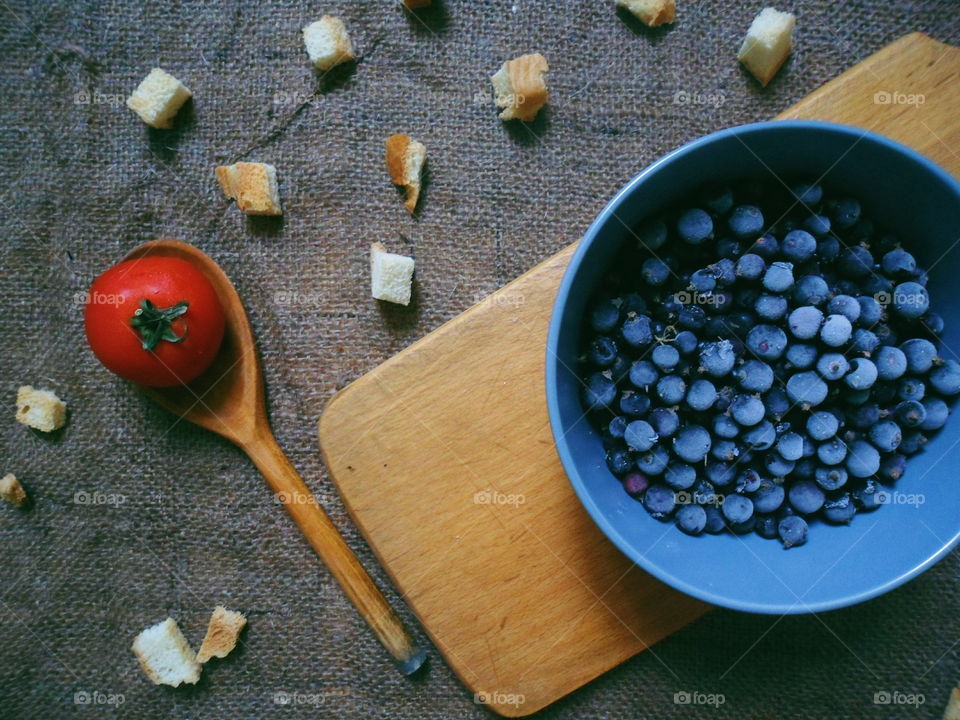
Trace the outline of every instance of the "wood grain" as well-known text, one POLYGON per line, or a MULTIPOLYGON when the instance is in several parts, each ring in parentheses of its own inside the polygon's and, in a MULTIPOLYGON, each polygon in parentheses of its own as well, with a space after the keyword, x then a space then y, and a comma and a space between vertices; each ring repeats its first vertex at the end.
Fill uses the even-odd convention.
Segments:
MULTIPOLYGON (((554 448, 544 396, 544 346, 554 296, 573 251, 570 246, 341 391, 329 403, 320 421, 320 440, 325 462, 354 521, 446 660, 472 693, 491 693, 490 707, 505 716, 519 716, 534 712, 699 617, 708 607, 667 587, 631 564, 601 533, 581 507, 566 478, 554 448)), ((915 33, 895 42, 781 114, 779 118, 825 119, 869 128, 909 144, 960 176, 960 160, 951 148, 960 147, 960 126, 954 117, 960 91, 960 51, 915 33), (874 103, 877 92, 925 94, 923 105, 874 103)))

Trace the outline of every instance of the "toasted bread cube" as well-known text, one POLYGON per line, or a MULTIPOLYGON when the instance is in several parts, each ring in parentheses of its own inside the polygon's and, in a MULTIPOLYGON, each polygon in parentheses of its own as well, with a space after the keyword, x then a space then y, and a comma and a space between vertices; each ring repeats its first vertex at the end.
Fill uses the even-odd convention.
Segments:
POLYGON ((135 639, 132 648, 138 659, 143 670, 154 684, 164 684, 176 687, 183 683, 194 684, 199 680, 201 667, 175 620, 169 618, 142 631, 135 639))
POLYGON ((412 279, 415 263, 413 258, 387 252, 383 244, 378 242, 372 245, 370 255, 372 286, 372 296, 376 299, 403 305, 408 305, 410 301, 412 292, 412 279))
POLYGON ((792 49, 792 33, 795 23, 795 18, 793 14, 766 7, 754 19, 738 53, 738 58, 764 87, 769 83, 783 64, 792 49))
POLYGON ((505 121, 517 118, 525 122, 532 121, 548 99, 548 92, 543 75, 550 69, 541 53, 525 55, 504 63, 500 70, 490 78, 495 92, 497 106, 503 109, 499 117, 505 121))
POLYGON ((321 70, 327 70, 339 64, 353 60, 355 56, 353 46, 341 19, 331 16, 323 16, 321 19, 303 28, 303 36, 307 52, 314 66, 321 70))
POLYGON ((676 6, 674 0, 617 0, 617 5, 629 11, 649 27, 656 27, 663 24, 674 22, 676 17, 676 6))
POLYGON ((173 118, 181 107, 192 95, 191 91, 176 78, 159 68, 153 68, 125 102, 129 108, 138 114, 145 123, 159 129, 168 129, 172 127, 173 118))
POLYGON ((232 165, 216 167, 216 176, 225 195, 235 200, 238 208, 249 215, 282 215, 278 188, 276 168, 270 164, 260 163, 238 162, 232 165))
POLYGON ((25 507, 28 503, 28 498, 24 489, 17 478, 12 474, 6 474, 0 481, 0 497, 15 506, 20 508, 25 507))
POLYGON ((210 619, 205 637, 196 657, 197 662, 203 664, 213 657, 222 658, 226 657, 236 646, 240 633, 248 621, 242 613, 228 610, 223 606, 217 605, 214 610, 210 619))
POLYGON ((33 428, 45 432, 51 432, 63 427, 66 421, 66 404, 62 401, 51 391, 35 389, 31 386, 21 386, 18 390, 16 419, 20 422, 33 428))
POLYGON ((943 720, 960 720, 960 688, 955 687, 951 691, 950 697, 943 716, 943 720))
POLYGON ((405 206, 411 214, 415 211, 421 188, 421 177, 426 155, 426 148, 422 143, 413 140, 406 134, 396 134, 389 137, 386 142, 386 163, 392 182, 406 189, 406 195, 405 206))

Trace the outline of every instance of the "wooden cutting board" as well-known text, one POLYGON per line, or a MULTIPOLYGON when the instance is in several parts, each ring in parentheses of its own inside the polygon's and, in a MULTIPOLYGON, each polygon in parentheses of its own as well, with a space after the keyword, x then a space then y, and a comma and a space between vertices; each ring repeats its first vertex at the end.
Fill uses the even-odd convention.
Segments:
MULTIPOLYGON (((709 607, 669 588, 633 565, 605 538, 582 508, 566 478, 554 448, 544 393, 545 340, 555 294, 573 250, 571 245, 341 391, 329 403, 319 423, 323 458, 354 521, 450 666, 473 693, 478 694, 500 715, 523 716, 542 708, 697 618, 709 607)), ((828 120, 865 127, 912 146, 960 177, 960 121, 960 50, 914 33, 886 47, 777 117, 828 120), (925 94, 923 105, 907 104, 891 93, 925 94)))

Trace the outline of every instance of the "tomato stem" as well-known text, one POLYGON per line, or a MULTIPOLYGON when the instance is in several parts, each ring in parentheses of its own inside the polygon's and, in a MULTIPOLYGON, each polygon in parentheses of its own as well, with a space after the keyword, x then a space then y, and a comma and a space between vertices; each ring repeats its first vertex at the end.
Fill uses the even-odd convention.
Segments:
POLYGON ((143 350, 152 351, 163 341, 178 343, 184 340, 186 333, 178 336, 172 328, 173 321, 184 314, 188 308, 188 303, 184 300, 168 308, 158 308, 148 299, 143 298, 140 302, 140 306, 135 312, 131 320, 131 326, 140 334, 143 350))

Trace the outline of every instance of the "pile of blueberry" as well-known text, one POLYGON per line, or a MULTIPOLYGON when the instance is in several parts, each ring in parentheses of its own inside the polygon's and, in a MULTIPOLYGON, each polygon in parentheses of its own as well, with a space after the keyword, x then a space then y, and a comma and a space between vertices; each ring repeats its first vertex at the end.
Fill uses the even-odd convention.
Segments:
POLYGON ((655 519, 671 519, 686 533, 754 532, 790 547, 804 543, 813 517, 839 525, 886 502, 890 486, 904 474, 906 458, 921 450, 930 434, 943 426, 950 412, 946 399, 960 393, 960 363, 940 356, 937 345, 944 321, 929 309, 926 274, 894 236, 882 232, 862 213, 858 201, 845 195, 828 196, 819 185, 803 181, 780 189, 750 181, 731 186, 713 185, 701 189, 694 198, 640 225, 590 306, 582 355, 584 371, 583 403, 594 424, 601 430, 609 469, 655 519))

